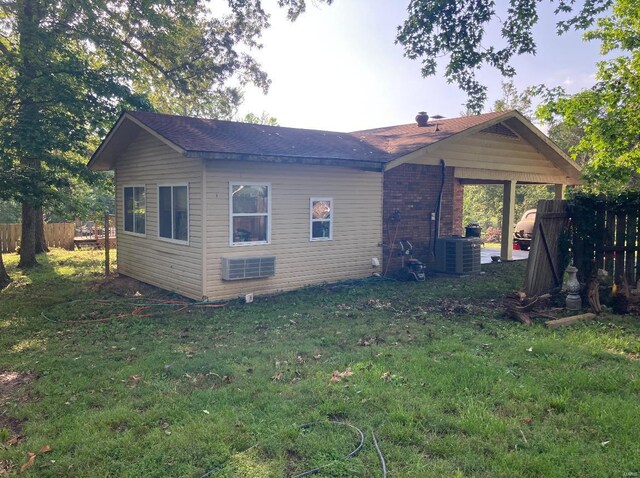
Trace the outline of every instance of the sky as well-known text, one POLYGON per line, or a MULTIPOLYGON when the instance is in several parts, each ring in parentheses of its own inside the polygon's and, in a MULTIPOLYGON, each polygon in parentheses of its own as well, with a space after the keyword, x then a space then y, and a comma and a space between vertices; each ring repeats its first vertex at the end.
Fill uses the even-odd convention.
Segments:
MULTIPOLYGON (((425 111, 432 116, 456 117, 462 114, 466 97, 454 84, 448 84, 441 68, 435 77, 423 78, 420 73, 420 62, 404 58, 402 46, 394 44, 397 27, 405 20, 408 0, 337 0, 330 6, 317 4, 310 0, 307 11, 295 22, 286 21, 286 12, 274 6, 270 9, 272 26, 263 34, 261 50, 253 52, 272 82, 267 96, 258 88, 248 87, 245 91, 245 100, 239 111, 239 117, 249 112, 260 115, 263 111, 276 118, 280 126, 338 131, 353 131, 412 122, 418 111, 425 111)), ((583 42, 579 32, 571 32, 560 37, 555 34, 555 17, 546 2, 542 2, 541 18, 535 31, 539 54, 519 57, 513 63, 518 73, 513 82, 519 90, 531 85, 563 86, 570 94, 591 86, 595 80, 596 63, 599 57, 599 44, 592 42, 583 42)), ((494 101, 502 96, 500 74, 493 69, 480 72, 479 78, 489 89, 485 112, 489 112, 494 101)), ((488 30, 488 42, 499 42, 497 31, 488 30)))

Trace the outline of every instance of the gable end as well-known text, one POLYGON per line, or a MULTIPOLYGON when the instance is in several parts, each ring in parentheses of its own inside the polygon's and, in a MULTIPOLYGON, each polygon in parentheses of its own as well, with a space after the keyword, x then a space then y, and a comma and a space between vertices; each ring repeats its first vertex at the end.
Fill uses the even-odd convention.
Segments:
POLYGON ((512 138, 516 139, 520 137, 509 128, 502 123, 498 123, 491 126, 480 131, 482 133, 498 135, 512 138))

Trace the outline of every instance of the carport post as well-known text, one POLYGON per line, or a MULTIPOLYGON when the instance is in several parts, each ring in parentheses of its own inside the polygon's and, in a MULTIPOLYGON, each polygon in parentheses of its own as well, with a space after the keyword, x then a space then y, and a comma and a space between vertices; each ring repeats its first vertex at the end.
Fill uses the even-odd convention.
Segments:
POLYGON ((554 199, 557 200, 564 200, 565 186, 564 184, 555 184, 554 187, 554 191, 555 195, 554 199))
POLYGON ((512 234, 515 224, 514 222, 515 208, 516 181, 511 181, 505 181, 503 188, 503 201, 501 247, 501 260, 512 260, 512 234))

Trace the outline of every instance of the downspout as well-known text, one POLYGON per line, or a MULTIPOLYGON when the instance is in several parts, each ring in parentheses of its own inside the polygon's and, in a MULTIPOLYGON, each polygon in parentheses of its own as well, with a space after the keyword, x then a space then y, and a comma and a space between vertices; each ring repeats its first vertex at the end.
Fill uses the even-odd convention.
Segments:
POLYGON ((441 204, 445 181, 445 171, 446 165, 444 159, 440 159, 441 173, 441 181, 440 188, 436 205, 436 215, 435 222, 434 237, 432 243, 432 253, 435 257, 436 245, 436 240, 439 238, 440 230, 441 204))

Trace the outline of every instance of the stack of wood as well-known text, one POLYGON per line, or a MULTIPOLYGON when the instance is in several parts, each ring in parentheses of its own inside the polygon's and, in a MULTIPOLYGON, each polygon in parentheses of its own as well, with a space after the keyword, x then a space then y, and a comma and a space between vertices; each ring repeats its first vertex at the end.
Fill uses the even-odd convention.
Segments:
POLYGON ((527 325, 532 325, 534 317, 546 315, 539 311, 547 307, 548 300, 552 297, 550 293, 529 297, 522 291, 514 293, 509 294, 503 299, 503 304, 507 317, 527 325))

